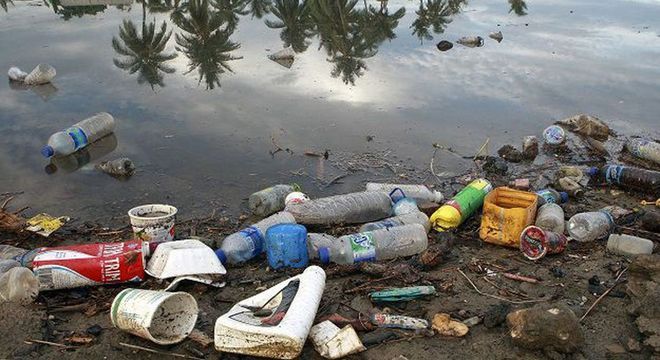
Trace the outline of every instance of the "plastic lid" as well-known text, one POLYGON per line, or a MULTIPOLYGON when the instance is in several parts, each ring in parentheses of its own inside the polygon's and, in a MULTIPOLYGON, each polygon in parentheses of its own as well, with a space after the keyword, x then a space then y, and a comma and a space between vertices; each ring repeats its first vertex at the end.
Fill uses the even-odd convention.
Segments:
POLYGON ((434 197, 434 202, 437 203, 441 203, 444 199, 444 195, 439 191, 433 191, 434 197))
POLYGON ((590 167, 586 172, 588 175, 592 177, 598 175, 599 171, 600 170, 596 167, 590 167))
POLYGON ((223 265, 226 264, 227 258, 223 250, 221 249, 217 249, 215 252, 216 255, 220 261, 223 265))
POLYGON ((49 158, 53 156, 54 154, 54 150, 51 146, 47 145, 42 148, 41 153, 43 156, 49 158))
POLYGON ((330 253, 328 248, 326 247, 322 247, 318 249, 318 254, 320 261, 324 264, 328 264, 330 261, 330 253))
POLYGON ((566 192, 559 192, 561 200, 561 203, 565 203, 568 202, 569 198, 568 193, 566 192))

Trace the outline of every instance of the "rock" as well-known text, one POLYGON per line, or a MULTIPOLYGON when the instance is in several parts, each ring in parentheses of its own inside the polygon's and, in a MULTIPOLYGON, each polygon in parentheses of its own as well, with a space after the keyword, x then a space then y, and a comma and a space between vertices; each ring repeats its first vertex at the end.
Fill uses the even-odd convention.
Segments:
POLYGON ((508 169, 508 165, 506 161, 500 158, 496 157, 488 157, 482 167, 485 172, 489 175, 506 175, 508 169))
POLYGON ((656 318, 648 318, 644 316, 639 316, 635 322, 640 332, 647 337, 644 341, 644 345, 652 347, 655 353, 660 353, 660 319, 656 318))
POLYGON ((498 155, 502 158, 508 161, 516 163, 521 162, 523 159, 523 154, 512 146, 510 145, 505 145, 498 150, 498 155))
POLYGON ((641 218, 641 225, 643 229, 649 231, 653 232, 660 233, 660 212, 654 211, 647 211, 641 218))
POLYGON ((482 321, 482 320, 479 316, 475 316, 462 321, 464 322, 463 323, 469 327, 473 327, 481 323, 482 321))
POLYGON ((553 276, 557 278, 562 278, 566 276, 566 272, 562 269, 558 267, 552 267, 550 270, 553 276))
POLYGON ((86 329, 86 333, 90 335, 96 336, 100 335, 103 329, 100 325, 96 324, 91 326, 86 329))
POLYGON ((445 52, 443 51, 447 51, 453 48, 453 43, 449 42, 451 41, 442 40, 436 45, 438 49, 439 50, 445 52))
POLYGON ((135 171, 135 166, 133 162, 128 158, 120 158, 114 160, 102 162, 96 166, 97 169, 105 173, 114 177, 121 178, 126 178, 132 176, 135 171))
POLYGON ((533 161, 537 157, 539 150, 539 144, 537 136, 527 136, 523 138, 522 154, 524 159, 529 161, 533 161))
POLYGON ((639 341, 633 338, 628 338, 626 345, 627 350, 634 353, 640 352, 642 350, 641 345, 639 341))
POLYGON ((507 321, 510 331, 510 335, 514 344, 521 347, 533 350, 544 349, 554 350, 563 353, 570 353, 574 352, 584 344, 584 336, 577 318, 573 312, 566 305, 560 304, 555 305, 545 304, 541 304, 531 308, 519 310, 512 312, 507 315, 507 321))
POLYGON ((423 270, 430 270, 436 267, 446 259, 451 252, 451 249, 454 243, 454 239, 455 235, 447 232, 438 233, 438 241, 431 245, 414 259, 414 265, 423 270))
POLYGON ((605 350, 606 349, 608 353, 617 354, 622 354, 626 353, 626 352, 625 348, 621 345, 617 343, 613 343, 615 344, 610 344, 605 346, 605 350))
POLYGON ((443 313, 438 313, 434 315, 432 322, 432 328, 440 335, 444 336, 461 337, 466 335, 469 330, 468 326, 461 322, 451 319, 449 314, 443 313))
POLYGON ((350 303, 350 306, 354 309, 362 313, 369 313, 373 310, 373 306, 371 302, 367 296, 360 295, 353 298, 350 303))
POLYGON ((506 303, 502 303, 491 306, 484 315, 484 320, 483 318, 484 325, 488 328, 493 328, 499 326, 505 322, 507 318, 507 315, 510 311, 510 305, 506 303))

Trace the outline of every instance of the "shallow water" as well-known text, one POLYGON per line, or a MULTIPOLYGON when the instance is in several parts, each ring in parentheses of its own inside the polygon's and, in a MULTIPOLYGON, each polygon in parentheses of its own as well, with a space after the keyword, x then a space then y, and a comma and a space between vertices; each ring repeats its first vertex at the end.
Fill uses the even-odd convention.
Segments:
MULTIPOLYGON (((162 202, 177 206, 182 217, 207 214, 225 205, 234 210, 252 192, 277 182, 301 182, 313 194, 356 190, 359 184, 349 176, 344 183, 325 189, 315 188, 306 177, 291 173, 327 171, 326 180, 341 172, 319 169, 318 159, 304 156, 304 151, 354 152, 392 152, 401 161, 427 169, 435 142, 472 155, 489 136, 491 154, 504 143, 520 144, 523 135, 538 134, 552 121, 581 112, 596 114, 616 130, 628 134, 658 134, 660 106, 660 24, 660 3, 652 1, 534 1, 523 5, 522 1, 472 1, 448 4, 442 1, 410 1, 388 1, 387 16, 380 12, 380 1, 366 1, 374 9, 366 14, 360 1, 352 9, 347 1, 308 2, 311 8, 302 11, 303 1, 282 0, 279 10, 259 12, 260 6, 272 3, 267 0, 215 0, 178 3, 153 0, 146 4, 123 0, 112 0, 113 5, 63 6, 86 3, 101 4, 99 0, 0 1, 0 69, 16 65, 28 72, 41 61, 54 65, 58 74, 52 86, 27 89, 8 83, 0 86, 0 192, 24 191, 13 206, 84 218, 123 216, 129 208, 143 203, 162 202), (102 110, 114 114, 118 125, 115 137, 82 153, 51 165, 38 152, 50 134, 102 110), (119 181, 92 169, 95 163, 124 156, 133 159, 138 171, 129 181, 119 181), (486 45, 473 49, 456 44, 448 52, 439 52, 434 45, 441 39, 453 41, 464 35, 481 35, 486 45), (297 53, 290 69, 268 59, 269 55, 283 48, 283 39, 290 40, 297 53), (502 31, 504 39, 500 44, 486 36, 492 31, 502 31), (286 21, 287 29, 280 28, 277 14, 286 21), (162 22, 169 37, 159 37, 162 22), (154 26, 154 37, 141 36, 154 26), (278 146, 292 151, 272 154, 278 146)), ((450 155, 436 162, 436 170, 455 171, 470 165, 450 155)))

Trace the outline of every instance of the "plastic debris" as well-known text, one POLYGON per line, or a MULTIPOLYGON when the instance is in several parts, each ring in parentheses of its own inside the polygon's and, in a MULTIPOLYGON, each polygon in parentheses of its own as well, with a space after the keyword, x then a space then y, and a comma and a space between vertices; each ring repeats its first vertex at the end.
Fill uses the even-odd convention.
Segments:
POLYGON ((478 36, 464 36, 466 37, 462 37, 458 40, 456 42, 464 46, 472 48, 476 47, 480 47, 484 45, 484 40, 482 37, 478 36))
POLYGON ((29 74, 24 72, 17 67, 11 67, 8 72, 8 76, 12 81, 16 81, 23 82, 27 85, 41 85, 49 83, 53 80, 56 75, 56 70, 51 66, 47 64, 38 64, 29 74))
POLYGON ((432 327, 438 334, 443 336, 462 337, 466 335, 469 331, 469 327, 461 322, 451 319, 449 314, 442 313, 438 313, 434 315, 432 322, 432 327))
POLYGON ((544 257, 547 254, 554 254, 563 252, 569 240, 561 233, 557 233, 545 230, 536 226, 529 226, 523 230, 520 236, 520 249, 524 256, 531 260, 537 260, 544 257))
POLYGON ((125 158, 114 159, 116 160, 106 161, 102 162, 95 167, 105 173, 114 177, 119 178, 126 178, 131 177, 134 173, 136 168, 132 160, 128 158, 124 157, 125 158))
POLYGON ((546 144, 553 146, 559 145, 563 144, 566 140, 566 134, 563 128, 557 125, 553 125, 546 128, 543 132, 543 138, 546 144))
POLYGON ((8 76, 10 80, 15 81, 22 82, 28 74, 17 67, 11 67, 8 71, 8 76))
MULTIPOLYGON (((226 274, 226 270, 212 249, 201 242, 197 240, 188 239, 162 243, 157 246, 146 267, 146 273, 158 279, 165 279, 193 275, 222 275, 226 274)), ((188 278, 188 280, 193 280, 196 278, 188 278)))
POLYGON ((493 32, 489 33, 489 37, 494 40, 495 40, 499 43, 503 40, 503 36, 501 31, 496 31, 498 32, 493 32))
POLYGON ((379 327, 390 328, 394 328, 415 330, 428 329, 429 327, 429 322, 426 320, 407 316, 393 315, 382 313, 376 313, 371 315, 370 319, 371 323, 379 327))
POLYGON ((354 329, 351 325, 347 325, 341 329, 331 322, 326 320, 312 327, 310 331, 309 336, 317 352, 326 359, 339 359, 349 355, 361 352, 366 350, 354 329))
POLYGON ((251 194, 248 200, 248 206, 252 214, 261 217, 265 217, 282 210, 285 208, 285 200, 290 193, 301 190, 297 184, 290 185, 278 184, 251 194))
POLYGON ((307 231, 304 226, 296 224, 277 224, 269 228, 266 233, 265 241, 265 245, 269 266, 273 269, 279 269, 284 267, 299 268, 305 268, 309 262, 309 258, 307 248, 307 231))
POLYGON ((109 113, 103 112, 85 119, 62 131, 59 131, 50 136, 46 145, 42 148, 41 153, 45 157, 50 158, 54 156, 64 156, 72 154, 78 150, 112 133, 115 128, 115 122, 113 117, 109 113))
POLYGON ((632 139, 625 143, 625 149, 632 154, 637 157, 641 159, 649 161, 657 165, 660 165, 660 143, 645 139, 632 139))
POLYGON ((6 272, 0 275, 0 303, 7 302, 14 302, 22 304, 28 304, 34 301, 38 294, 39 290, 39 282, 31 270, 23 267, 13 267, 6 272))
POLYGON ((565 126, 571 131, 578 134, 592 138, 598 141, 606 141, 610 134, 609 126, 596 117, 584 114, 580 114, 558 121, 554 124, 565 126))
POLYGON ((135 238, 155 243, 170 241, 174 239, 177 208, 171 205, 159 204, 149 204, 135 207, 129 210, 128 214, 135 238))
POLYGON ((484 198, 492 189, 491 183, 485 179, 476 179, 464 188, 449 201, 433 213, 430 219, 431 224, 436 231, 445 231, 449 229, 458 227, 462 223, 483 205, 484 198))
POLYGON ((286 68, 291 68, 294 62, 295 58, 295 53, 292 48, 288 47, 279 51, 268 56, 269 59, 277 63, 286 68))
POLYGON ((56 231, 63 226, 66 222, 70 221, 70 217, 54 217, 45 213, 41 213, 27 220, 27 225, 26 230, 37 234, 42 236, 47 237, 51 234, 56 231))
POLYGON ((415 286, 413 287, 408 287, 385 290, 370 293, 369 295, 372 301, 376 303, 389 302, 411 301, 423 297, 436 294, 436 290, 434 286, 415 286))
POLYGON ((608 239, 607 244, 608 251, 616 254, 628 256, 633 256, 653 253, 654 245, 653 241, 644 238, 623 234, 621 235, 617 234, 611 234, 608 239))
POLYGON ((519 247, 520 243, 520 233, 527 226, 533 223, 536 215, 537 205, 537 195, 533 193, 503 187, 499 187, 488 194, 485 198, 483 208, 483 213, 479 235, 482 240, 489 243, 512 247, 519 247))

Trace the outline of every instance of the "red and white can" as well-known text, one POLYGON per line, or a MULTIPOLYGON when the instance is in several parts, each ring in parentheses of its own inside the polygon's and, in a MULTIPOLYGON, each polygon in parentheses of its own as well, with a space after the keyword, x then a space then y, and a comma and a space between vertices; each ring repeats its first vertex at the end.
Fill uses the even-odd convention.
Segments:
POLYGON ((140 240, 132 240, 127 242, 109 243, 102 243, 57 247, 45 247, 39 251, 33 261, 33 270, 39 281, 41 290, 51 290, 128 282, 139 282, 145 279, 145 257, 149 251, 148 243, 140 240))
POLYGON ((537 260, 542 258, 547 254, 555 254, 563 252, 569 240, 562 234, 556 233, 548 231, 536 226, 529 226, 523 230, 520 237, 520 248, 524 256, 531 260, 537 260))

